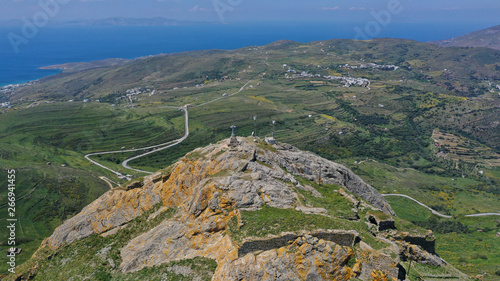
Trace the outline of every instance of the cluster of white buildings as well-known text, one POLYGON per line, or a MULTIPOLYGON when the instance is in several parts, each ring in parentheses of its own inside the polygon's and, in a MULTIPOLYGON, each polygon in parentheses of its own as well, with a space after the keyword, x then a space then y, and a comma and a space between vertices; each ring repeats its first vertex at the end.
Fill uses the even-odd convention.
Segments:
POLYGON ((0 87, 0 94, 9 94, 20 88, 36 84, 36 81, 31 81, 31 82, 20 84, 13 84, 0 87))
POLYGON ((360 69, 365 69, 370 68, 383 70, 387 70, 391 71, 399 69, 399 67, 394 65, 380 65, 373 63, 370 63, 366 64, 362 64, 358 66, 354 65, 345 64, 340 66, 341 68, 360 69))
POLYGON ((12 107, 10 102, 3 102, 5 103, 0 103, 0 108, 10 108, 12 107))
POLYGON ((0 88, 0 95, 6 95, 6 96, 10 95, 16 90, 21 87, 22 84, 17 84, 15 85, 10 85, 4 86, 0 88))
MULTIPOLYGON (((36 81, 32 81, 27 83, 21 84, 13 84, 1 87, 0 88, 0 95, 3 95, 8 96, 13 95, 16 90, 23 87, 31 85, 36 84, 36 81)), ((0 108, 13 108, 13 107, 10 102, 2 102, 4 103, 0 103, 0 108)), ((25 100, 23 99, 19 100, 21 101, 25 100)), ((36 103, 36 100, 32 100, 35 101, 36 103)), ((31 100, 26 100, 29 101, 31 100)))
POLYGON ((134 88, 126 90, 126 96, 122 96, 121 98, 128 98, 131 103, 136 100, 137 100, 137 97, 133 97, 144 93, 149 93, 149 96, 151 96, 155 94, 156 92, 156 90, 151 91, 147 86, 145 89, 144 89, 137 87, 135 88, 134 88))
POLYGON ((129 95, 138 95, 142 93, 141 88, 134 88, 132 89, 125 90, 127 91, 125 92, 129 95))
POLYGON ((370 87, 371 83, 369 79, 363 78, 357 78, 351 77, 335 76, 331 75, 329 76, 324 76, 325 79, 336 80, 341 80, 342 83, 344 83, 344 87, 358 86, 359 87, 370 87))
POLYGON ((321 75, 319 74, 310 74, 305 71, 303 71, 302 73, 301 71, 300 77, 315 78, 315 77, 317 78, 321 78, 321 75))
POLYGON ((340 80, 344 85, 344 87, 358 86, 359 87, 365 87, 369 88, 371 84, 371 81, 365 78, 346 77, 342 76, 335 76, 331 75, 327 76, 322 76, 319 74, 312 74, 305 72, 307 71, 303 71, 299 74, 295 74, 289 75, 290 74, 285 74, 285 78, 321 78, 331 80, 340 80))
POLYGON ((11 92, 16 90, 25 85, 26 84, 14 84, 10 85, 4 86, 0 88, 0 94, 7 94, 11 92))

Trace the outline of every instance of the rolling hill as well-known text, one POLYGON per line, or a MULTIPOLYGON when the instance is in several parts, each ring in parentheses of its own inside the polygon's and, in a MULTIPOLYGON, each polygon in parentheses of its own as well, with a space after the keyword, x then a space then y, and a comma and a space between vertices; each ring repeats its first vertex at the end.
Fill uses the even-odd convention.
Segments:
POLYGON ((438 41, 433 41, 434 44, 444 47, 479 47, 490 48, 500 50, 500 25, 473 32, 457 37, 449 39, 438 41))

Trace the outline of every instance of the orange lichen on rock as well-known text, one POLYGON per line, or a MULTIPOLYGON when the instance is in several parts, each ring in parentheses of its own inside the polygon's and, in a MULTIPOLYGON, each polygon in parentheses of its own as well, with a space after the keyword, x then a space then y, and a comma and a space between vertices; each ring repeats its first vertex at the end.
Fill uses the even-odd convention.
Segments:
POLYGON ((345 264, 352 257, 352 251, 347 247, 342 247, 332 242, 316 238, 307 235, 297 239, 290 245, 261 252, 257 255, 253 253, 249 253, 229 263, 220 263, 212 280, 222 281, 229 280, 310 280, 337 280, 348 281, 353 275, 353 271, 345 264))
POLYGON ((183 158, 177 163, 175 168, 173 169, 169 178, 165 183, 162 183, 160 187, 162 200, 165 206, 172 207, 178 207, 190 199, 194 191, 194 187, 208 177, 215 175, 223 169, 222 165, 217 160, 207 161, 201 159, 197 160, 190 160, 183 158))
POLYGON ((353 270, 357 264, 360 264, 360 271, 359 278, 365 280, 369 280, 372 276, 373 272, 379 273, 383 273, 386 278, 398 278, 399 272, 399 261, 393 258, 382 251, 376 251, 372 249, 370 250, 362 250, 357 252, 357 263, 354 265, 353 270))
POLYGON ((154 205, 160 202, 159 194, 155 194, 152 189, 144 187, 129 190, 119 189, 114 189, 107 192, 85 208, 78 214, 64 223, 55 230, 51 237, 47 238, 42 244, 42 246, 48 246, 54 249, 65 243, 70 243, 73 241, 95 234, 100 234, 129 222, 146 211, 152 209, 154 205))
POLYGON ((357 259, 356 258, 356 262, 352 268, 353 275, 354 277, 358 277, 361 273, 361 262, 357 259))
POLYGON ((381 271, 373 270, 371 274, 371 280, 374 281, 387 281, 388 279, 387 275, 383 272, 381 271))

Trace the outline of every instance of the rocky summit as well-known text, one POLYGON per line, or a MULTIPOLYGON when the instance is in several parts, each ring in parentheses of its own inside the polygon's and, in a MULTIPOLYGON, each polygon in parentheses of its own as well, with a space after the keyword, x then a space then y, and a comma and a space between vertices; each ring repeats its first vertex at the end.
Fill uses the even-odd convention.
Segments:
POLYGON ((109 191, 57 228, 53 234, 45 240, 29 262, 23 265, 14 279, 57 280, 104 280, 179 280, 214 280, 405 280, 406 272, 403 262, 412 261, 434 267, 450 267, 434 253, 435 240, 431 232, 419 229, 408 228, 408 224, 398 219, 384 197, 346 167, 285 144, 270 144, 258 139, 238 138, 238 142, 227 140, 192 151, 169 168, 109 191))

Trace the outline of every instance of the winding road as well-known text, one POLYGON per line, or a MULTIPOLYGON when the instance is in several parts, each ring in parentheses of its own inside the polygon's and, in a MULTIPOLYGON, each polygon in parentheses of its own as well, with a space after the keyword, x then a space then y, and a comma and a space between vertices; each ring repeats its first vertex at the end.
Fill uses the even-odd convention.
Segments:
POLYGON ((153 174, 151 172, 134 169, 128 166, 128 162, 146 155, 157 152, 170 147, 177 145, 183 141, 188 137, 189 133, 188 115, 188 111, 186 107, 179 108, 185 112, 185 132, 184 136, 176 140, 165 143, 147 147, 135 149, 114 151, 101 152, 91 153, 84 156, 87 160, 96 165, 100 167, 110 171, 118 177, 123 177, 123 174, 110 168, 103 165, 95 161, 90 158, 91 156, 100 155, 131 152, 148 150, 149 149, 154 149, 148 152, 125 160, 122 164, 122 166, 128 169, 149 174, 153 174))
POLYGON ((226 96, 221 97, 207 102, 197 105, 196 107, 204 106, 204 105, 212 103, 222 99, 230 97, 235 95, 239 93, 244 90, 244 89, 248 84, 252 82, 252 80, 249 80, 246 84, 241 87, 237 92, 230 94, 226 96))
POLYGON ((122 164, 123 167, 127 169, 133 170, 139 172, 150 174, 154 174, 150 172, 132 168, 127 164, 131 161, 145 156, 151 154, 158 152, 163 150, 177 145, 184 141, 189 135, 188 111, 186 107, 181 108, 184 110, 185 114, 185 133, 183 137, 172 142, 170 142, 171 144, 164 147, 158 148, 156 148, 151 151, 130 158, 125 160, 122 164))
MULTIPOLYGON (((401 197, 409 199, 424 207, 429 210, 434 214, 440 217, 447 218, 452 218, 452 216, 442 214, 413 198, 407 195, 401 194, 382 194, 382 196, 387 197, 393 196, 394 197, 401 197)), ((465 217, 472 217, 491 216, 500 216, 500 213, 482 213, 478 214, 475 214, 465 215, 465 217)))
MULTIPOLYGON (((147 147, 136 149, 113 151, 91 153, 84 156, 87 160, 96 165, 102 168, 110 171, 120 178, 125 176, 121 173, 103 165, 95 161, 90 158, 91 156, 130 152, 141 151, 152 149, 152 150, 142 154, 127 159, 121 164, 124 168, 138 172, 149 174, 153 174, 152 172, 136 169, 129 166, 129 162, 147 155, 152 154, 177 145, 184 141, 189 135, 189 127, 188 114, 187 105, 179 108, 185 112, 185 133, 182 138, 165 143, 147 147)), ((195 106, 198 107, 215 102, 219 100, 233 96, 243 91, 248 84, 252 82, 252 80, 250 80, 245 84, 236 92, 226 96, 222 97, 195 106)), ((178 107, 167 106, 165 107, 172 108, 176 108, 178 107)))

